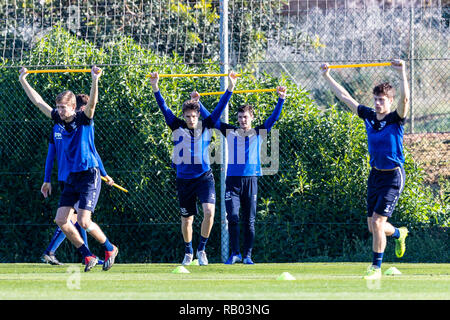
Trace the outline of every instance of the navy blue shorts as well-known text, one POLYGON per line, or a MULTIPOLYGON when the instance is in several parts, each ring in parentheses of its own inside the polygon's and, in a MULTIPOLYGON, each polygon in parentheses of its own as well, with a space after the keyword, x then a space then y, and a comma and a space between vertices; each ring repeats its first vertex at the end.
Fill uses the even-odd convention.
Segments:
POLYGON ((64 184, 59 203, 59 207, 75 207, 75 205, 78 201, 78 208, 87 210, 94 212, 99 196, 101 188, 101 180, 99 168, 92 168, 88 170, 80 172, 72 172, 64 184))
POLYGON ((374 212, 382 216, 391 217, 400 195, 403 190, 405 182, 405 171, 402 167, 392 171, 382 171, 372 168, 368 180, 367 205, 367 216, 371 218, 374 212))
POLYGON ((197 198, 202 204, 205 203, 215 204, 216 198, 215 187, 215 183, 214 176, 211 170, 209 170, 198 178, 190 179, 185 179, 177 178, 177 191, 180 209, 180 214, 184 217, 188 217, 197 214, 197 198))
POLYGON ((253 224, 256 216, 258 184, 258 178, 255 176, 227 176, 226 180, 225 203, 227 215, 227 220, 231 223, 239 223, 239 211, 241 207, 243 222, 253 224))
MULTIPOLYGON (((64 189, 65 183, 66 182, 61 181, 59 181, 59 183, 61 194, 64 189)), ((73 207, 74 207, 74 213, 76 214, 78 210, 79 201, 77 201, 73 207)))

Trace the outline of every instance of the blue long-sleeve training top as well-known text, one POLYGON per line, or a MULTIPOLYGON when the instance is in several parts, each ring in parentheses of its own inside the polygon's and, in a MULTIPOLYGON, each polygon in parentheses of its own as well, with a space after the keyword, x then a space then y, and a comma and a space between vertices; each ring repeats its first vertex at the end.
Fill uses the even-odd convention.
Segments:
POLYGON ((227 90, 220 99, 219 103, 211 114, 202 121, 200 121, 196 129, 189 129, 185 121, 176 117, 168 107, 160 92, 160 91, 154 93, 158 105, 164 116, 166 123, 173 132, 174 150, 173 149, 172 161, 176 168, 177 178, 184 179, 192 179, 200 176, 210 170, 210 162, 208 150, 211 140, 211 133, 209 129, 214 128, 214 124, 219 120, 222 113, 226 107, 233 93, 227 90))

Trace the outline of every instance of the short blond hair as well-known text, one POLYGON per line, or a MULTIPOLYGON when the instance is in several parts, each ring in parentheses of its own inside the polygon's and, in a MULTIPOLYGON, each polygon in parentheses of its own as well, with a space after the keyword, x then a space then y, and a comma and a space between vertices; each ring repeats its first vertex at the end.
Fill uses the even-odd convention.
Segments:
POLYGON ((67 90, 57 95, 55 103, 58 104, 65 103, 75 108, 76 106, 76 98, 75 94, 71 91, 69 90, 67 90))

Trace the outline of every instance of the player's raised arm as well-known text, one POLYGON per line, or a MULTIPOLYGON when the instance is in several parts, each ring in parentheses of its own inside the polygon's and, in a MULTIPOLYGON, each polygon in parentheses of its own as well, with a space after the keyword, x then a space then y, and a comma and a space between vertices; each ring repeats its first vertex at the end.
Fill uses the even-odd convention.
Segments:
POLYGON ((328 64, 322 64, 320 68, 323 76, 329 85, 331 89, 338 98, 341 101, 347 105, 353 113, 358 114, 358 109, 359 103, 352 97, 351 96, 346 89, 336 82, 334 78, 330 75, 330 71, 328 67, 328 64))
POLYGON ((26 79, 27 75, 28 75, 27 70, 26 68, 22 67, 19 72, 20 72, 19 80, 28 97, 32 102, 32 103, 40 109, 48 118, 51 118, 51 115, 52 109, 43 99, 30 85, 26 79))
POLYGON ((406 68, 404 60, 394 59, 391 63, 392 68, 399 73, 400 77, 400 101, 396 111, 402 119, 406 118, 409 109, 410 99, 410 95, 409 88, 406 75, 406 68))
POLYGON ((279 98, 276 106, 270 117, 264 122, 264 128, 268 129, 269 131, 278 119, 279 119, 286 96, 286 87, 281 86, 277 86, 277 91, 279 98))
POLYGON ((236 85, 237 79, 237 75, 234 71, 230 71, 228 75, 228 87, 227 89, 221 97, 218 104, 214 110, 212 112, 210 116, 213 125, 219 120, 222 113, 226 107, 231 97, 233 91, 236 85))
POLYGON ((94 118, 95 108, 98 101, 98 82, 100 77, 102 73, 101 69, 95 66, 93 66, 91 72, 92 78, 92 82, 89 100, 84 110, 85 115, 90 119, 94 118))
POLYGON ((167 125, 170 127, 174 122, 177 119, 166 103, 160 92, 158 84, 159 80, 159 74, 156 72, 154 72, 150 74, 150 83, 152 87, 156 101, 157 101, 158 105, 164 116, 167 125))

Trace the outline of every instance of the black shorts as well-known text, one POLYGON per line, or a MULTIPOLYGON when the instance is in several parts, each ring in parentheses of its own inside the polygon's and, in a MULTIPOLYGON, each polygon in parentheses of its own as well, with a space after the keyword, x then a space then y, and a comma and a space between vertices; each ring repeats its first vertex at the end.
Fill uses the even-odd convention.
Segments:
POLYGON ((99 196, 101 188, 101 183, 100 172, 98 168, 92 168, 88 170, 80 172, 74 172, 70 173, 68 178, 64 184, 59 203, 59 207, 74 207, 78 202, 78 208, 87 210, 94 212, 99 196))
POLYGON ((202 203, 208 203, 215 204, 216 199, 215 186, 214 176, 211 170, 209 170, 199 177, 192 179, 185 179, 177 178, 177 191, 180 209, 180 214, 184 217, 188 217, 197 214, 197 199, 202 203))
POLYGON ((404 187, 405 181, 405 170, 401 167, 392 171, 382 171, 372 168, 368 180, 367 205, 367 216, 371 218, 374 212, 383 216, 390 217, 394 210, 395 206, 404 187))

